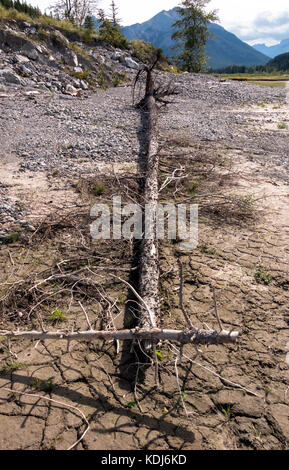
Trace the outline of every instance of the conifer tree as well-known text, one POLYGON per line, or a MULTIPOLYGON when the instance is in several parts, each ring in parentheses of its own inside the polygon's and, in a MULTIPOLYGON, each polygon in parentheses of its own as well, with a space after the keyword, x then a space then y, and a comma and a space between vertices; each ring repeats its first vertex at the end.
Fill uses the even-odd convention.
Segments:
POLYGON ((209 23, 218 20, 216 11, 207 12, 206 7, 210 0, 183 0, 180 6, 175 9, 180 17, 180 19, 175 22, 173 26, 177 31, 172 35, 172 39, 179 41, 175 48, 182 48, 182 51, 178 57, 178 61, 181 68, 189 72, 194 73, 200 72, 204 69, 207 62, 205 47, 208 40, 212 36, 209 32, 208 27, 209 23))

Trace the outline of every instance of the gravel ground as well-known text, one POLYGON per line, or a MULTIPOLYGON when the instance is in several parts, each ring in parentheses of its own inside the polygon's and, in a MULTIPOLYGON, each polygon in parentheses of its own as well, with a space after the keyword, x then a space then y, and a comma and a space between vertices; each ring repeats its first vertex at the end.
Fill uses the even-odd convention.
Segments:
MULTIPOLYGON (((85 97, 73 97, 51 93, 29 94, 18 87, 10 86, 7 94, 0 100, 0 132, 1 138, 0 159, 2 163, 12 158, 16 159, 18 167, 14 171, 18 176, 27 171, 42 172, 54 175, 61 175, 68 180, 74 177, 95 172, 98 162, 137 162, 139 153, 139 136, 140 118, 139 113, 132 105, 132 90, 130 86, 113 88, 98 91, 85 97)), ((253 160, 266 154, 280 170, 280 174, 288 182, 288 132, 282 131, 276 132, 277 126, 263 133, 254 129, 254 121, 258 121, 258 107, 262 112, 266 106, 271 106, 271 115, 268 111, 267 125, 273 122, 272 113, 275 107, 280 116, 279 106, 285 103, 286 90, 252 85, 242 82, 230 81, 204 75, 172 76, 179 95, 173 98, 172 103, 162 114, 160 121, 160 132, 164 137, 176 133, 197 142, 219 142, 225 147, 251 151, 253 160)), ((16 201, 10 201, 0 177, 0 222, 7 221, 22 217, 21 204, 16 201)), ((158 77, 167 81, 171 80, 171 75, 165 74, 158 77)))

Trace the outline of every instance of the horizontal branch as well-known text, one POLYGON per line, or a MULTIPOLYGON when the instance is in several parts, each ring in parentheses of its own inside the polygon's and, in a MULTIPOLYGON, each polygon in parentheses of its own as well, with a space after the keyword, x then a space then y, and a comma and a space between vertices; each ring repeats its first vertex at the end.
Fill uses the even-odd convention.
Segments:
POLYGON ((134 340, 148 340, 155 343, 161 340, 168 340, 183 344, 192 344, 207 345, 231 343, 235 343, 239 335, 239 332, 233 331, 226 331, 188 330, 164 330, 155 328, 151 329, 145 329, 135 328, 137 329, 112 331, 97 331, 93 330, 72 332, 62 330, 54 331, 14 331, 0 330, 0 337, 15 338, 23 338, 42 341, 47 340, 65 340, 70 341, 79 340, 92 341, 97 339, 108 340, 114 339, 119 341, 134 340))

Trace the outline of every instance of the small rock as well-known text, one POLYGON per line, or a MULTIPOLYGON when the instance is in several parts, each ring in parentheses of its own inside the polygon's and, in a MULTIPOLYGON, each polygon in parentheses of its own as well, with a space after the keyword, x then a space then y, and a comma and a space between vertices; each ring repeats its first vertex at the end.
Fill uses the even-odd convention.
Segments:
POLYGON ((81 91, 82 90, 80 90, 69 84, 68 83, 63 91, 64 94, 67 94, 73 96, 79 96, 79 95, 81 91))
POLYGON ((80 86, 83 90, 87 90, 89 87, 86 81, 82 80, 80 80, 80 86))
POLYGON ((21 73, 30 75, 33 72, 30 69, 23 64, 22 64, 19 66, 19 70, 21 73))

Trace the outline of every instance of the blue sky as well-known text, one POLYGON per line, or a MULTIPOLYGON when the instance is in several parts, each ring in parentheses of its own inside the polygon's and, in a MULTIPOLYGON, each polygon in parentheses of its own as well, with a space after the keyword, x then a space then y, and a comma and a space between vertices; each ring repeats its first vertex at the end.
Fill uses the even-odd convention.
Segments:
MULTIPOLYGON (((210 0, 209 9, 217 9, 219 16, 221 25, 238 36, 242 40, 252 44, 259 42, 264 42, 270 45, 278 42, 282 39, 289 38, 289 0, 284 0, 210 0)), ((120 16, 124 25, 128 25, 147 20, 162 10, 168 10, 174 7, 178 4, 178 0, 115 0, 120 12, 120 16)), ((39 6, 43 10, 53 4, 54 0, 28 0, 28 3, 39 6)), ((99 6, 107 10, 112 0, 99 0, 99 6)))

